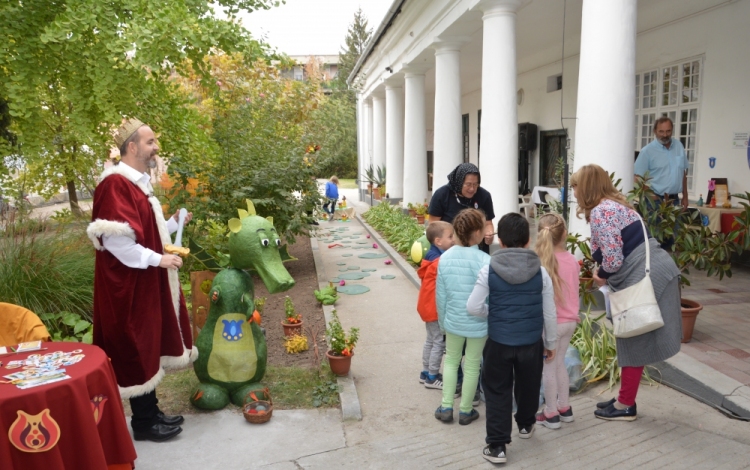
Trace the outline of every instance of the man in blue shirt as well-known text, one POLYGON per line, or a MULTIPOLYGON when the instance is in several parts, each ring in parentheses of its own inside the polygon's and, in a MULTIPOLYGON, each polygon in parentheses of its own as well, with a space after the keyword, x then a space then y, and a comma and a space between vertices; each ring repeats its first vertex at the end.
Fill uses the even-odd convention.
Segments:
MULTIPOLYGON (((666 199, 677 207, 680 203, 680 194, 682 206, 686 211, 688 207, 687 179, 688 162, 684 147, 680 141, 672 137, 673 129, 673 122, 669 117, 663 116, 655 121, 654 128, 655 140, 643 147, 635 163, 635 175, 642 177, 648 173, 651 179, 648 183, 658 198, 657 205, 666 199)), ((670 249, 674 241, 671 237, 663 243, 662 248, 670 249)))
POLYGON ((682 196, 682 205, 686 210, 688 206, 687 183, 687 176, 688 162, 684 147, 680 141, 672 137, 673 129, 673 124, 670 118, 664 116, 656 120, 654 127, 655 139, 642 149, 635 163, 635 174, 642 177, 648 172, 651 178, 649 184, 658 197, 672 201, 678 206, 680 195, 682 196))

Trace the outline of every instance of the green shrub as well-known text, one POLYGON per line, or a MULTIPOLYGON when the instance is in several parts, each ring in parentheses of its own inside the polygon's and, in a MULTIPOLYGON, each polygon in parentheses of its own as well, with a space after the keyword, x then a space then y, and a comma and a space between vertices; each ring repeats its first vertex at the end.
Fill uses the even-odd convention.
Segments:
POLYGON ((81 315, 69 312, 59 312, 55 313, 45 313, 38 315, 48 329, 53 341, 63 341, 80 342, 92 344, 93 340, 93 324, 89 321, 82 318, 81 315))
POLYGON ((407 254, 414 242, 424 234, 424 226, 417 223, 414 219, 403 212, 400 206, 392 206, 387 203, 383 203, 371 208, 363 214, 363 218, 374 228, 384 236, 390 245, 400 253, 407 254))
POLYGON ((582 320, 574 332, 571 343, 579 352, 583 366, 583 375, 587 384, 593 383, 608 377, 609 389, 619 381, 621 372, 617 362, 616 345, 614 334, 601 321, 605 314, 604 313, 593 319, 589 310, 583 314, 582 320))
POLYGON ((53 230, 49 228, 39 232, 39 223, 27 223, 23 222, 10 225, 0 240, 0 301, 20 305, 39 314, 65 312, 76 314, 86 321, 92 321, 94 265, 95 252, 85 233, 85 226, 75 225, 53 230))

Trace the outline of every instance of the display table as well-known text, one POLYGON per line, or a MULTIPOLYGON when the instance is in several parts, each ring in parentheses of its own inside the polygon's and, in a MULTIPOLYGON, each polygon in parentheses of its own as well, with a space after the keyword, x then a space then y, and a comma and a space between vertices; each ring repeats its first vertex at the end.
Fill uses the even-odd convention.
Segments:
POLYGON ((532 191, 532 201, 536 204, 542 204, 546 205, 547 201, 542 198, 539 193, 541 191, 545 192, 557 200, 560 196, 560 192, 559 188, 553 187, 535 186, 532 191))
POLYGON ((0 431, 3 437, 0 444, 0 468, 4 470, 56 469, 99 470, 110 468, 132 468, 136 454, 126 421, 113 369, 105 353, 98 347, 79 343, 52 342, 43 344, 44 350, 1 356, 0 375, 4 376, 24 369, 7 369, 9 361, 25 360, 31 354, 43 355, 57 351, 70 352, 79 349, 85 356, 79 363, 64 367, 69 379, 23 390, 11 384, 0 384, 0 431))
POLYGON ((708 217, 708 222, 707 227, 713 232, 730 233, 734 216, 742 213, 742 209, 738 208, 732 208, 728 209, 717 207, 713 208, 705 206, 695 207, 701 214, 708 217), (721 223, 723 218, 726 223, 721 223))

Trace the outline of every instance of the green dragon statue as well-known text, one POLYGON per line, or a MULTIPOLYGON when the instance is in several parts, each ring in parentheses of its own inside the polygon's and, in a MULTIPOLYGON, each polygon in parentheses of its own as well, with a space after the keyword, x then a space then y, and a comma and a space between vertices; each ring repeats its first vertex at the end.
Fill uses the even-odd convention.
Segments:
POLYGON ((222 270, 216 276, 208 294, 211 302, 206 322, 196 340, 199 357, 194 363, 194 369, 200 383, 191 395, 190 402, 200 409, 213 410, 224 408, 230 401, 241 407, 248 392, 262 387, 258 384, 266 372, 267 347, 264 335, 257 323, 249 321, 254 311, 254 291, 252 277, 245 271, 251 269, 258 274, 270 293, 284 292, 296 284, 283 265, 279 252, 281 241, 274 227, 272 218, 257 217, 252 201, 247 200, 248 211, 239 209, 239 219, 229 220, 229 250, 232 268, 222 270))

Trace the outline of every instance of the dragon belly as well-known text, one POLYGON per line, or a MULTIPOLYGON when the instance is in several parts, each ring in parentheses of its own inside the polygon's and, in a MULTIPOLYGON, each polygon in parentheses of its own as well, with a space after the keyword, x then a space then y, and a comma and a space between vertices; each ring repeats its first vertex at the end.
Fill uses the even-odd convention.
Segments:
POLYGON ((221 382, 245 382, 251 380, 256 373, 258 364, 258 357, 252 331, 245 315, 240 313, 228 313, 220 316, 217 321, 213 336, 213 347, 208 360, 207 371, 211 379, 221 382))

